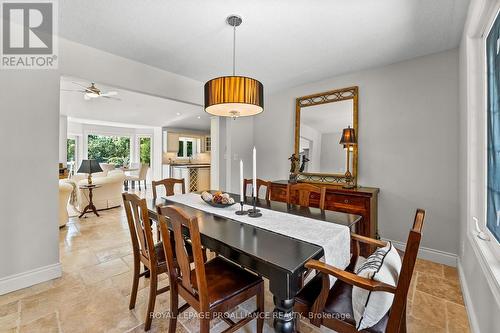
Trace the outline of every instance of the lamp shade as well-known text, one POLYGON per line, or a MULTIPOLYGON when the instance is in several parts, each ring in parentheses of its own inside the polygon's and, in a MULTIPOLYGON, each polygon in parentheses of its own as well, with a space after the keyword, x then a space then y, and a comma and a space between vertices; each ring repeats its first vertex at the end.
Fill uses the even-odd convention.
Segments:
POLYGON ((85 173, 90 174, 103 171, 98 162, 96 161, 98 160, 83 160, 77 172, 80 173, 85 173))
POLYGON ((352 128, 349 127, 344 129, 343 130, 342 136, 339 143, 345 146, 348 146, 357 144, 357 141, 354 128, 352 128))
POLYGON ((264 105, 263 86, 261 82, 252 78, 240 76, 226 76, 213 79, 207 82, 204 87, 205 107, 205 111, 210 114, 217 116, 233 117, 252 116, 262 112, 264 105))

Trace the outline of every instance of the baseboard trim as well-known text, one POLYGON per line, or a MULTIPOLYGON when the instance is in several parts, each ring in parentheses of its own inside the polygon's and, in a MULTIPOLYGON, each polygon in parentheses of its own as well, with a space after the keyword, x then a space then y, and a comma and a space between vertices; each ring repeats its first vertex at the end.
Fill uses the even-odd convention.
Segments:
MULTIPOLYGON (((424 259, 443 264, 454 267, 456 267, 458 259, 457 255, 443 251, 438 250, 425 247, 420 247, 419 249, 418 258, 424 259)), ((391 241, 396 248, 404 251, 405 247, 406 247, 406 243, 398 241, 387 239, 381 239, 387 241, 391 241)))
POLYGON ((475 313, 472 301, 466 280, 460 260, 458 260, 457 265, 460 283, 462 293, 469 322, 470 329, 472 333, 479 333, 480 331, 476 314, 475 313))
POLYGON ((0 295, 2 295, 40 283, 62 276, 62 268, 60 263, 57 263, 28 271, 8 276, 0 279, 0 295))

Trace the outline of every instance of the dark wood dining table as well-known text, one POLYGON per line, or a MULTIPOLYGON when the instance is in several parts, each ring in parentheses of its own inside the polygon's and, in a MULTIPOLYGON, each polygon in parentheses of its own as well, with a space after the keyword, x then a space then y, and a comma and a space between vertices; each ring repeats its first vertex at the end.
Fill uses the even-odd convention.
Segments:
MULTIPOLYGON (((302 274, 306 271, 305 264, 309 259, 320 259, 324 254, 323 248, 317 245, 260 228, 231 219, 190 207, 186 205, 170 201, 166 198, 161 198, 154 200, 148 200, 148 208, 151 220, 157 220, 157 205, 173 205, 183 209, 187 214, 197 217, 203 246, 258 274, 266 277, 269 281, 269 287, 274 299, 273 324, 276 332, 284 333, 295 332, 295 317, 293 313, 294 297, 299 291, 302 274)), ((361 216, 332 211, 322 210, 318 208, 302 207, 275 201, 258 200, 256 205, 259 207, 327 222, 345 225, 351 229, 360 220, 361 216)), ((230 194, 238 203, 239 195, 230 194)))

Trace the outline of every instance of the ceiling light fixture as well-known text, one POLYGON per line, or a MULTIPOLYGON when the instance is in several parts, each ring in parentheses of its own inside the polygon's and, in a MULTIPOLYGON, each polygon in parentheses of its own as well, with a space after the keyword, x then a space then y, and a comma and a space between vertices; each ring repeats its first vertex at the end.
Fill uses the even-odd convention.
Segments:
POLYGON ((235 71, 236 37, 236 27, 242 23, 242 18, 236 15, 232 15, 226 18, 227 24, 233 27, 233 72, 232 76, 224 76, 215 78, 207 82, 204 87, 205 107, 205 111, 211 115, 236 118, 242 116, 252 116, 263 112, 264 103, 263 98, 263 87, 262 83, 255 79, 242 76, 236 76, 235 71))

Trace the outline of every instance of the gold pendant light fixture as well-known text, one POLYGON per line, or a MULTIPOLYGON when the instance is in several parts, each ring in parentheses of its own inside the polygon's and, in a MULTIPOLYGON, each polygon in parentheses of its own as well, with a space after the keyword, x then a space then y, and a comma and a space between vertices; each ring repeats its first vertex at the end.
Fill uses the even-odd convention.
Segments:
POLYGON ((205 111, 211 115, 236 118, 246 116, 252 116, 261 113, 264 107, 263 94, 263 87, 262 83, 255 79, 247 77, 235 75, 236 27, 242 23, 242 18, 236 15, 231 15, 226 20, 227 24, 233 27, 233 76, 224 76, 215 78, 207 82, 204 87, 205 107, 205 111))

